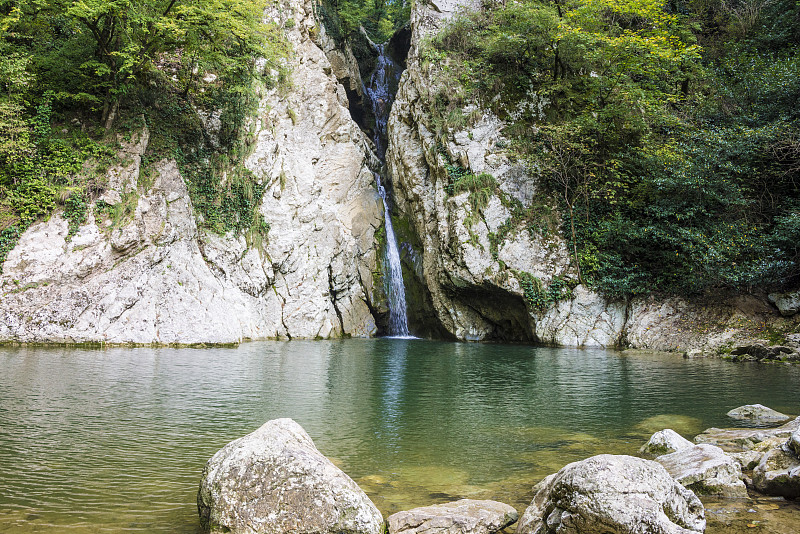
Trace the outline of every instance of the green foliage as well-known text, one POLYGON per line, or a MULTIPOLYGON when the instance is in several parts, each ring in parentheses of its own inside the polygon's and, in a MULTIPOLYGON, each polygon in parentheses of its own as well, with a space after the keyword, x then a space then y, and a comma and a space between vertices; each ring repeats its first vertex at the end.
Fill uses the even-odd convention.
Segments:
POLYGON ((87 215, 87 198, 83 192, 78 193, 72 193, 67 199, 64 204, 64 209, 63 216, 69 222, 68 237, 75 235, 82 224, 86 221, 87 215))
MULTIPOLYGON (((141 187, 147 188, 149 165, 163 157, 176 157, 193 193, 214 182, 212 199, 199 203, 210 208, 205 219, 213 230, 247 232, 253 242, 265 237, 269 225, 255 217, 253 205, 263 187, 245 183, 253 178, 235 170, 252 143, 249 118, 256 108, 258 86, 288 84, 288 72, 282 61, 288 50, 279 28, 261 21, 266 2, 243 0, 115 1, 81 0, 0 0, 0 261, 25 229, 63 204, 70 237, 86 219, 87 206, 103 191, 105 170, 116 151, 116 135, 108 135, 115 124, 124 137, 146 125, 151 128, 151 142, 143 161, 141 187), (215 144, 207 138, 196 111, 219 113, 221 127, 215 144), (256 57, 266 59, 264 73, 256 70, 256 57), (215 172, 210 179, 204 172, 215 172)), ((132 190, 116 206, 97 205, 95 213, 108 215, 117 226, 132 216, 138 194, 132 190)))
POLYGON ((321 0, 317 7, 318 14, 323 23, 328 34, 339 44, 356 40, 361 28, 365 30, 373 42, 382 43, 388 40, 393 33, 409 21, 411 3, 400 0, 321 0))
POLYGON ((521 271, 514 271, 517 277, 523 290, 524 297, 532 309, 541 311, 545 310, 553 304, 563 300, 568 300, 573 298, 573 291, 574 285, 563 278, 558 276, 552 278, 547 288, 544 288, 541 280, 527 272, 521 271))
MULTIPOLYGON (((564 234, 585 282, 608 294, 621 296, 659 291, 692 293, 715 287, 746 289, 796 284, 800 276, 800 53, 800 5, 790 0, 766 2, 707 0, 662 3, 654 0, 524 0, 516 3, 486 4, 479 11, 458 16, 423 52, 423 60, 443 76, 443 87, 457 86, 431 104, 431 118, 439 136, 457 119, 450 112, 475 99, 506 119, 511 155, 527 163, 561 203, 564 234)), ((455 168, 451 182, 461 178, 455 168)))

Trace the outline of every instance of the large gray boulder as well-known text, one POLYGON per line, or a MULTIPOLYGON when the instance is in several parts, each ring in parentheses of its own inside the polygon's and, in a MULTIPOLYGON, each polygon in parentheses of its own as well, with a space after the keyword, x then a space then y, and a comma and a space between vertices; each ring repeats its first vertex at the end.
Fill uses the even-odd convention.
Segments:
POLYGON ((548 476, 534 488, 535 494, 532 502, 520 520, 517 534, 690 534, 704 531, 706 525, 703 505, 694 493, 677 483, 661 465, 656 462, 630 456, 600 455, 567 465, 556 474, 548 476))
POLYGON ((742 479, 741 466, 737 460, 727 455, 718 447, 707 444, 700 444, 656 458, 657 462, 664 466, 669 473, 676 481, 700 495, 711 495, 729 498, 747 498, 747 491, 742 479))
POLYGON ((381 534, 383 529, 382 515, 361 489, 343 472, 335 466, 317 450, 307 433, 292 419, 277 419, 266 423, 254 432, 227 444, 209 460, 204 470, 198 496, 198 509, 203 529, 214 533, 280 534, 301 532, 305 534, 381 534))
POLYGON ((418 508, 393 514, 388 519, 388 534, 488 534, 496 532, 512 524, 517 521, 519 514, 513 507, 496 501, 464 499, 454 502, 418 508))
POLYGON ((746 405, 735 408, 727 412, 727 416, 733 419, 747 421, 760 425, 768 425, 784 423, 790 420, 790 416, 783 414, 761 404, 755 404, 751 405, 746 405))
POLYGON ((665 429, 653 434, 646 444, 640 449, 640 453, 654 456, 658 456, 675 452, 692 447, 694 444, 673 430, 669 429, 665 429))

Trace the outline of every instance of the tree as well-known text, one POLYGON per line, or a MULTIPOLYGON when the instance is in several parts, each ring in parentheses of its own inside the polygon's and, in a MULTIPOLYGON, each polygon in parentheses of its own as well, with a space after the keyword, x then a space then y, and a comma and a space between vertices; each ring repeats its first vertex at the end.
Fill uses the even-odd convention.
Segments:
MULTIPOLYGON (((63 67, 72 71, 77 66, 86 81, 81 91, 97 97, 102 104, 101 122, 109 129, 115 116, 120 99, 169 57, 180 65, 181 75, 191 83, 195 73, 208 70, 224 74, 244 68, 253 68, 255 57, 262 56, 273 64, 283 51, 282 38, 275 27, 262 22, 266 0, 17 0, 5 0, 5 23, 7 31, 23 37, 25 43, 34 43, 48 32, 52 41, 43 43, 44 55, 63 57, 63 67), (91 43, 91 49, 77 58, 69 56, 87 40, 91 43), (65 41, 76 45, 61 48, 52 45, 65 41)), ((58 61, 50 59, 49 66, 58 69, 58 61)))

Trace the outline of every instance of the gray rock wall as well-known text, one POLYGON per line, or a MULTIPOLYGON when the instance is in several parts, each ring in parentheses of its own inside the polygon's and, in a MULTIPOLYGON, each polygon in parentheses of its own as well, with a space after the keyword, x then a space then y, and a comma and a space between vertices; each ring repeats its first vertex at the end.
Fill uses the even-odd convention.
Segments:
MULTIPOLYGON (((468 102, 461 111, 471 125, 451 128, 438 137, 432 109, 437 93, 452 94, 457 88, 443 86, 442 61, 425 61, 422 44, 463 6, 474 7, 476 3, 466 0, 423 0, 414 4, 411 17, 412 37, 407 65, 389 122, 389 146, 387 162, 400 214, 421 243, 416 253, 422 258, 421 281, 427 288, 433 312, 447 331, 461 340, 532 340, 555 345, 578 346, 626 346, 655 350, 711 349, 758 335, 759 329, 780 320, 776 310, 763 298, 729 294, 712 295, 690 301, 679 298, 638 298, 631 300, 609 300, 581 284, 575 287, 570 298, 548 303, 544 308, 534 307, 525 295, 525 282, 534 276, 546 291, 555 278, 575 286, 579 280, 569 248, 559 231, 560 217, 555 200, 541 193, 537 173, 508 159, 502 121, 492 113, 468 102), (500 192, 491 194, 486 206, 473 213, 467 193, 447 195, 448 164, 457 164, 474 174, 489 173, 497 180, 500 192), (548 232, 531 231, 529 219, 514 217, 510 205, 516 204, 551 226, 548 232)), ((777 325, 777 329, 789 330, 795 326, 777 325)))
POLYGON ((125 146, 119 159, 127 163, 108 172, 109 188, 102 198, 112 204, 134 195, 133 216, 121 227, 113 229, 91 215, 73 238, 67 239, 68 223, 58 214, 29 228, 6 260, 0 282, 0 342, 229 343, 258 338, 305 338, 373 335, 377 329, 369 308, 374 287, 372 273, 376 269, 375 230, 382 225, 382 210, 368 165, 373 157, 368 141, 350 117, 347 98, 324 51, 310 38, 319 34, 311 0, 286 0, 265 16, 279 22, 292 18, 296 24, 286 32, 292 46, 290 91, 272 90, 263 94, 256 123, 256 148, 245 164, 267 188, 259 211, 270 226, 269 241, 261 251, 247 247, 243 237, 213 235, 199 228, 187 189, 174 160, 157 163, 154 184, 143 191, 138 185, 141 159, 149 139, 146 131, 125 146))

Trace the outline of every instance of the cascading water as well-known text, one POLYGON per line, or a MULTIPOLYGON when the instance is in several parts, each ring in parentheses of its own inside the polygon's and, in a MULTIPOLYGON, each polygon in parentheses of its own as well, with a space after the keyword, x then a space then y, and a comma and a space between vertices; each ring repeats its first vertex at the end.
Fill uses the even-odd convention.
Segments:
POLYGON ((399 250, 393 228, 386 191, 381 182, 379 174, 375 174, 379 194, 383 200, 385 209, 385 229, 387 241, 386 255, 389 268, 388 277, 388 296, 390 310, 389 331, 390 335, 404 337, 409 335, 407 319, 407 309, 399 250))
MULTIPOLYGON (((388 194, 381 181, 380 175, 375 173, 377 187, 385 208, 385 215, 384 219, 387 245, 386 250, 386 260, 389 267, 387 275, 387 294, 390 313, 389 324, 389 332, 390 336, 405 337, 409 336, 404 285, 399 250, 391 219, 388 194)), ((396 87, 402 71, 386 51, 386 44, 377 45, 378 56, 376 67, 365 90, 369 98, 375 120, 374 141, 378 157, 384 164, 386 150, 385 141, 387 134, 386 127, 393 100, 392 87, 396 87)))

